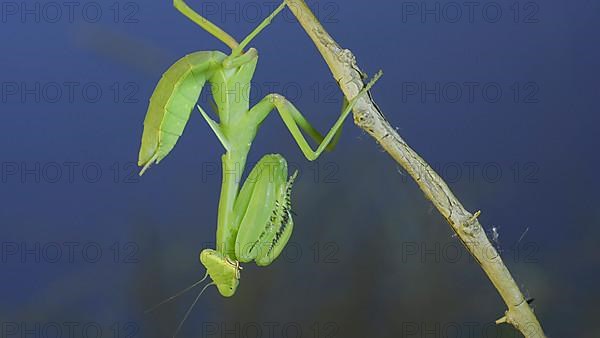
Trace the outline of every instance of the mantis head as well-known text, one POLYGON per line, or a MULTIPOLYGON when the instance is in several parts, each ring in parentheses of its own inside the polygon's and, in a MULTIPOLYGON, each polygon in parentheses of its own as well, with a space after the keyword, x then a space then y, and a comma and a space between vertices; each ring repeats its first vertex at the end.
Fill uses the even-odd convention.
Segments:
POLYGON ((230 297, 234 295, 237 289, 239 282, 241 268, 238 261, 234 261, 228 257, 225 256, 219 252, 211 249, 204 249, 200 255, 200 261, 205 267, 209 276, 213 281, 222 296, 226 297, 230 297))

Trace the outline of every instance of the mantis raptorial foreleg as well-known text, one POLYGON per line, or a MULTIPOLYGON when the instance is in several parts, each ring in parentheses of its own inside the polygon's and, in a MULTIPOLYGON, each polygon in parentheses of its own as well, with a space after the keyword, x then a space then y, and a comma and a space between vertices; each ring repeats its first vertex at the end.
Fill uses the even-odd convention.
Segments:
POLYGON ((247 119, 258 119, 261 123, 274 108, 278 111, 284 123, 287 127, 303 153, 308 160, 312 161, 319 157, 322 152, 329 146, 341 130, 343 123, 350 113, 358 98, 372 87, 382 74, 380 71, 374 77, 359 93, 355 98, 346 104, 342 112, 336 122, 324 137, 313 127, 294 105, 281 95, 277 94, 269 94, 251 109, 247 114, 247 119), (314 151, 300 130, 301 129, 306 133, 319 144, 314 151))

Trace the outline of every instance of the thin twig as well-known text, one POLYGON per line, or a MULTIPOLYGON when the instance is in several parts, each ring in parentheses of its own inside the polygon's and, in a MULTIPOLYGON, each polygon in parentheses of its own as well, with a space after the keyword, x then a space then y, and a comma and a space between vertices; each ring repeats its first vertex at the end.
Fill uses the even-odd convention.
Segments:
MULTIPOLYGON (((512 325, 527 338, 544 338, 545 334, 534 313, 496 250, 490 242, 478 219, 479 211, 474 214, 467 211, 438 174, 408 145, 388 122, 369 94, 358 100, 353 110, 355 123, 373 137, 413 178, 424 193, 448 222, 466 248, 480 265, 508 307, 503 317, 497 320, 497 324, 506 322, 512 325)), ((303 0, 284 0, 289 7, 322 55, 344 94, 349 100, 358 94, 363 85, 363 75, 356 63, 355 58, 350 50, 341 48, 326 31, 303 0)))

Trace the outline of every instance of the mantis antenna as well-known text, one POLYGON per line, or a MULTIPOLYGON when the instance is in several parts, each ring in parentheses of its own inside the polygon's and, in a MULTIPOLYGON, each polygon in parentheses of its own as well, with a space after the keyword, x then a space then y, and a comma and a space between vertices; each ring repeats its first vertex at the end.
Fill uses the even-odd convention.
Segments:
POLYGON ((181 329, 184 323, 189 316, 194 307, 206 289, 210 286, 215 285, 215 284, 216 283, 212 282, 203 287, 203 288, 198 295, 187 311, 184 317, 180 323, 179 324, 173 336, 173 338, 175 338, 181 329))
POLYGON ((175 299, 189 291, 197 286, 203 282, 208 276, 208 271, 207 271, 204 277, 200 280, 194 283, 190 286, 180 291, 173 296, 170 297, 153 306, 145 311, 144 310, 145 315, 155 310, 159 307, 175 299))

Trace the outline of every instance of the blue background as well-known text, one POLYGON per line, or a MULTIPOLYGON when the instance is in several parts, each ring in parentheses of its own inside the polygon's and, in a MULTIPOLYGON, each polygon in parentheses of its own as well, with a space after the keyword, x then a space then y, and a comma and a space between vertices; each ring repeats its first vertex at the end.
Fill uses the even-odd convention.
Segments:
MULTIPOLYGON (((79 2, 71 11, 63 2, 3 1, 0 10, 1 153, 0 221, 1 260, 0 317, 3 337, 18 337, 29 329, 34 337, 47 337, 58 326, 68 338, 67 323, 75 323, 76 337, 94 337, 94 329, 101 328, 103 337, 169 337, 193 298, 191 294, 146 316, 142 311, 205 275, 197 254, 214 240, 222 148, 199 114, 194 113, 179 144, 166 160, 138 179, 135 164, 147 102, 162 72, 181 56, 197 50, 225 50, 225 46, 179 14, 168 1, 79 2)), ((371 75, 380 68, 386 73, 373 90, 375 100, 402 136, 443 175, 468 210, 482 210, 481 220, 490 234, 499 233, 496 244, 523 291, 533 299, 536 312, 549 337, 597 337, 598 270, 600 266, 597 158, 600 3, 590 1, 477 2, 471 16, 463 2, 429 1, 421 2, 348 0, 308 2, 334 38, 357 55, 359 65, 371 75), (473 97, 468 97, 468 86, 475 86, 473 97)), ((446 223, 410 179, 367 135, 347 121, 339 147, 313 163, 306 161, 276 113, 265 121, 253 146, 249 161, 256 161, 265 153, 280 152, 301 172, 293 196, 296 226, 287 254, 265 269, 246 265, 237 295, 223 300, 213 288, 198 302, 180 337, 296 337, 298 328, 304 337, 426 337, 518 337, 513 328, 491 324, 506 308, 478 265, 464 251, 446 223)), ((339 112, 342 98, 320 56, 287 8, 253 43, 260 53, 252 104, 272 90, 285 95, 322 131, 329 127, 339 112)), ((273 9, 274 2, 229 1, 193 2, 193 6, 239 40, 273 9)), ((207 94, 200 101, 207 108, 207 94)))

